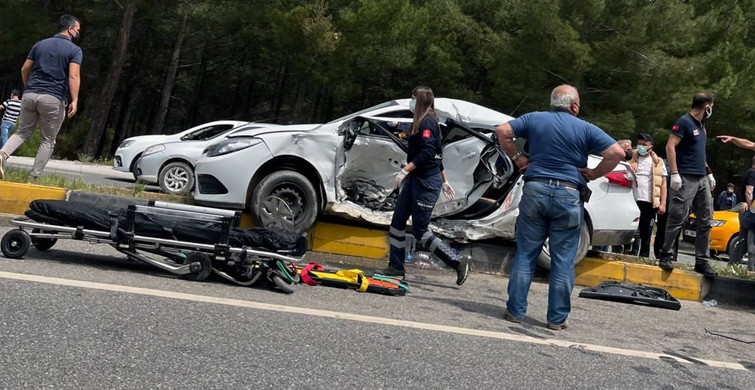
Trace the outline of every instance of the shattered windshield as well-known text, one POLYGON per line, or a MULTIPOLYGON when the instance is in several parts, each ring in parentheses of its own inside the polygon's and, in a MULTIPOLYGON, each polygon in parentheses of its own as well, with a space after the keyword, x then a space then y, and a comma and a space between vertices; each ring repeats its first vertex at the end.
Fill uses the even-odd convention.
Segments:
POLYGON ((391 106, 398 105, 397 101, 389 101, 362 110, 355 113, 352 113, 334 120, 327 123, 329 124, 341 122, 353 117, 355 117, 379 109, 391 106))

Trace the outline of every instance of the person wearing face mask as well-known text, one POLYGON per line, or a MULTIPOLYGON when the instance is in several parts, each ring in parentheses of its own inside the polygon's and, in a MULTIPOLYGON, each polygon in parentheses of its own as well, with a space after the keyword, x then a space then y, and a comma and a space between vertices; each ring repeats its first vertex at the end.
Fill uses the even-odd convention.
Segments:
POLYGON ((389 266, 380 273, 389 276, 405 276, 404 262, 406 258, 406 227, 408 219, 412 217, 412 233, 419 247, 431 252, 457 273, 456 284, 460 286, 465 282, 469 269, 468 259, 462 256, 453 248, 429 231, 428 227, 434 206, 441 192, 449 199, 454 199, 455 192, 447 180, 442 163, 443 151, 438 117, 435 111, 433 91, 429 87, 419 86, 412 91, 412 99, 409 104, 414 117, 408 136, 407 164, 396 175, 393 184, 395 191, 400 189, 389 231, 389 266))
POLYGON ((77 112, 80 78, 80 67, 83 55, 80 47, 73 43, 79 38, 81 26, 78 19, 70 15, 62 15, 58 22, 58 33, 52 37, 37 42, 30 51, 21 69, 22 80, 26 86, 21 103, 20 117, 17 129, 0 151, 0 180, 4 175, 4 165, 10 155, 25 142, 30 139, 36 127, 40 126, 40 145, 29 178, 30 182, 35 181, 41 174, 51 156, 57 135, 66 116, 70 118, 77 112), (68 106, 66 111, 66 101, 68 106))
POLYGON ((659 260, 659 267, 668 271, 673 270, 674 240, 678 235, 691 207, 696 219, 695 262, 694 270, 712 279, 719 275, 709 266, 709 244, 713 204, 711 191, 715 186, 715 179, 707 164, 705 147, 707 132, 705 124, 712 114, 713 108, 713 99, 710 94, 702 92, 694 95, 690 111, 677 119, 671 129, 669 139, 665 147, 671 173, 667 223, 664 244, 661 249, 659 260))
POLYGON ((666 179, 668 175, 663 161, 653 150, 653 137, 645 132, 638 135, 638 145, 630 160, 630 165, 634 173, 633 190, 636 202, 641 214, 638 228, 639 240, 636 239, 633 245, 632 253, 646 258, 650 258, 650 240, 653 228, 653 222, 657 214, 664 214, 665 212, 667 194, 666 179))
POLYGON ((625 154, 625 161, 629 161, 632 157, 633 153, 632 144, 630 140, 628 139, 622 139, 617 141, 620 147, 624 150, 625 154))
POLYGON ((721 192, 718 197, 715 204, 715 210, 729 210, 733 208, 737 203, 737 196, 734 192, 735 187, 733 183, 727 183, 727 189, 721 192))

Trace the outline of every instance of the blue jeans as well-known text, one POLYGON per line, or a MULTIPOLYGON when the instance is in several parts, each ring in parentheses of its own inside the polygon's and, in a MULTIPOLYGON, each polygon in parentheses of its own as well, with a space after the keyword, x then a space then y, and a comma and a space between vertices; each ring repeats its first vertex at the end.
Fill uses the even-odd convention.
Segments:
POLYGON ((0 124, 1 137, 0 142, 0 149, 7 142, 9 134, 13 131, 15 127, 15 123, 13 122, 3 120, 0 124))
POLYGON ((565 321, 571 310, 570 299, 575 279, 574 260, 579 244, 580 229, 583 219, 583 207, 578 191, 538 182, 525 182, 523 190, 522 199, 519 205, 519 214, 516 231, 517 251, 511 262, 508 289, 507 309, 512 316, 521 318, 526 314, 528 293, 538 258, 545 240, 549 237, 549 244, 551 259, 551 268, 548 301, 547 321, 551 324, 560 324, 565 321))
POLYGON ((433 174, 427 174, 422 177, 414 174, 409 174, 400 191, 392 219, 389 234, 390 249, 389 266, 399 270, 403 270, 406 257, 406 226, 408 218, 412 216, 412 233, 419 247, 433 253, 451 268, 457 269, 461 259, 458 252, 428 230, 433 208, 439 197, 442 184, 440 172, 433 174))

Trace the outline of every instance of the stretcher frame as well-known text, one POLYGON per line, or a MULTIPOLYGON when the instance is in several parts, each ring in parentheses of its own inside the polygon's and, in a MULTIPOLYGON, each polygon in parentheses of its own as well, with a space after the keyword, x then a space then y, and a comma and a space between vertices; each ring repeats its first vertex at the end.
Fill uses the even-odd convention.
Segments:
POLYGON ((294 256, 292 250, 268 251, 245 246, 235 247, 229 245, 229 234, 232 228, 238 227, 241 215, 239 211, 217 209, 190 205, 152 201, 147 205, 128 205, 125 231, 118 228, 118 214, 111 213, 111 225, 108 231, 39 222, 23 217, 12 219, 9 223, 17 228, 9 231, 3 237, 1 245, 3 254, 10 258, 22 258, 33 245, 42 251, 51 248, 58 239, 86 240, 91 244, 107 243, 132 260, 137 260, 173 274, 192 280, 201 281, 213 273, 231 282, 244 286, 250 286, 256 283, 263 275, 283 291, 289 293, 293 292, 292 285, 298 282, 297 265, 304 257, 294 256), (162 217, 220 223, 221 231, 219 243, 209 244, 153 237, 135 234, 135 218, 137 213, 162 217), (162 256, 166 259, 149 258, 139 251, 162 256), (245 269, 243 273, 228 272, 233 268, 245 269))

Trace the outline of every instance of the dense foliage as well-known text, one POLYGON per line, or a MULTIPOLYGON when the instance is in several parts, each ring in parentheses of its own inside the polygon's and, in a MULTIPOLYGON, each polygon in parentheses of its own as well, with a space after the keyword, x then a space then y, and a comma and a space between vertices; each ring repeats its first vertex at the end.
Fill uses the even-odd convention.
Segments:
MULTIPOLYGON (((64 125, 56 150, 58 157, 74 158, 80 153, 108 157, 123 138, 134 135, 177 131, 203 122, 227 118, 283 123, 320 122, 393 98, 406 97, 416 84, 431 85, 438 96, 466 99, 514 115, 547 108, 550 89, 563 82, 578 86, 582 95, 582 117, 599 125, 615 138, 634 138, 639 131, 652 133, 661 152, 671 123, 688 109, 693 93, 707 90, 715 95, 716 103, 708 135, 729 134, 755 139, 753 120, 754 96, 749 91, 755 79, 755 0, 749 0, 330 0, 15 0, 0 8, 0 92, 4 95, 21 84, 19 69, 35 41, 55 33, 55 20, 64 12, 82 19, 83 74, 80 113, 64 125), (134 7, 121 73, 112 70, 128 7, 134 7), (103 121, 92 121, 98 111, 105 108, 103 121), (96 138, 86 149, 81 150, 88 136, 96 138), (109 84, 115 87, 110 99, 104 90, 109 84)), ((722 186, 749 166, 752 153, 710 141, 709 160, 722 186)))

